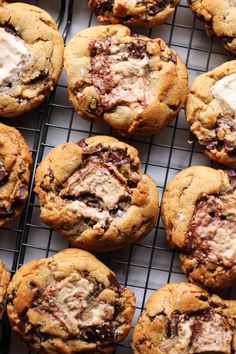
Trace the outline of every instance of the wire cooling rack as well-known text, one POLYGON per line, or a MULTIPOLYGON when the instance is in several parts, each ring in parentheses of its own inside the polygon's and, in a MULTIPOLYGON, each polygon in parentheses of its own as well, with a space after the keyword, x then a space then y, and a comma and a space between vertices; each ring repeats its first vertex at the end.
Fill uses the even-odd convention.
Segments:
MULTIPOLYGON (((36 110, 14 120, 1 120, 6 124, 13 125, 19 129, 30 146, 34 160, 32 171, 32 180, 30 186, 30 196, 21 218, 4 228, 0 229, 0 257, 5 263, 13 275, 18 267, 32 259, 47 257, 68 246, 67 242, 58 234, 40 221, 38 201, 33 191, 33 179, 37 165, 42 159, 55 145, 68 141, 77 141, 88 136, 101 134, 117 136, 107 124, 94 125, 78 118, 68 102, 66 78, 63 72, 56 89, 49 95, 44 103, 36 110)), ((134 324, 143 307, 146 300, 156 289, 169 282, 175 282, 187 280, 181 271, 177 253, 170 249, 166 242, 164 228, 159 216, 157 225, 145 239, 138 243, 98 257, 116 273, 120 283, 131 288, 135 293, 137 300, 137 309, 133 320, 134 324)), ((135 135, 127 139, 119 138, 138 148, 142 161, 143 170, 151 175, 155 181, 159 191, 160 201, 164 189, 169 180, 178 172, 191 165, 213 165, 194 142, 189 134, 188 125, 185 120, 184 111, 181 111, 177 120, 154 135, 145 137, 135 135)), ((175 12, 166 23, 151 30, 143 30, 135 27, 132 31, 153 37, 161 37, 173 48, 179 53, 187 65, 190 83, 196 76, 234 58, 224 50, 220 42, 215 38, 208 39, 202 25, 194 16, 188 7, 186 1, 182 0, 175 12)), ((80 30, 97 23, 95 18, 87 6, 87 0, 37 0, 27 1, 39 6, 50 12, 56 20, 66 42, 80 30)), ((25 346, 11 331, 6 317, 0 333, 0 354, 24 354, 29 352, 25 346)), ((124 342, 117 347, 116 354, 131 354, 130 343, 132 331, 124 342)), ((235 288, 216 292, 226 298, 236 298, 235 288)))

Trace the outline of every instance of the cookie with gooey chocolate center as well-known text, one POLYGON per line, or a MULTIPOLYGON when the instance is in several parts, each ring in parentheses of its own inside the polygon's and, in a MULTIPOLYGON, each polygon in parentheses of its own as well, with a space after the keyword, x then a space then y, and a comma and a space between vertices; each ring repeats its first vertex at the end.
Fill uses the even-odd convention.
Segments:
POLYGON ((219 288, 228 287, 236 283, 236 174, 234 170, 224 171, 202 166, 195 166, 186 169, 176 175, 169 183, 164 193, 162 203, 162 218, 166 228, 167 238, 171 245, 180 250, 180 257, 183 271, 191 281, 199 282, 211 287, 219 288))
POLYGON ((97 18, 98 22, 110 22, 114 24, 121 23, 125 24, 129 26, 141 26, 146 28, 150 28, 156 25, 161 24, 172 14, 178 4, 179 4, 180 0, 113 0, 88 0, 88 3, 91 9, 93 9, 97 18))
POLYGON ((103 353, 112 353, 116 344, 124 339, 129 332, 134 311, 135 297, 129 289, 120 286, 113 272, 88 252, 77 249, 66 249, 51 257, 44 259, 34 260, 22 266, 15 274, 8 289, 8 302, 7 309, 12 328, 26 343, 31 349, 41 353, 92 353, 96 354, 103 353))
POLYGON ((186 105, 186 117, 190 125, 190 129, 197 139, 203 149, 204 153, 212 159, 236 169, 236 60, 223 64, 211 71, 201 75, 195 79, 190 89, 186 105))
POLYGON ((13 220, 19 215, 20 215, 28 197, 28 187, 30 176, 30 170, 32 162, 31 154, 27 145, 24 139, 18 130, 0 123, 0 227, 13 220))
POLYGON ((236 331, 236 301, 226 301, 215 295, 211 295, 207 292, 196 285, 185 283, 174 283, 166 285, 158 290, 148 299, 143 312, 140 316, 134 329, 132 348, 133 347, 134 354, 205 354, 231 354, 235 353, 236 347, 235 339, 236 331))
POLYGON ((133 133, 146 134, 152 134, 167 124, 176 117, 185 102, 187 94, 187 70, 181 58, 160 39, 152 39, 142 36, 131 36, 130 28, 120 25, 91 27, 78 33, 68 44, 65 50, 65 68, 67 73, 69 98, 77 114, 94 122, 99 122, 103 120, 119 131, 122 135, 128 135, 133 133))
POLYGON ((10 274, 7 270, 5 266, 1 260, 0 261, 0 322, 2 319, 5 311, 6 301, 6 297, 7 289, 10 279, 10 274))
POLYGON ((14 117, 32 109, 41 103, 45 97, 55 85, 60 75, 63 63, 64 43, 56 24, 52 17, 45 11, 38 7, 22 3, 8 3, 4 1, 0 3, 0 116, 5 117, 14 117))
POLYGON ((140 169, 140 160, 136 149, 112 137, 96 136, 76 143, 72 142, 59 145, 53 149, 38 167, 35 180, 36 184, 35 190, 38 195, 41 211, 41 219, 64 236, 75 246, 94 251, 106 251, 116 249, 130 243, 136 242, 147 234, 155 224, 158 212, 158 194, 154 181, 147 175, 142 173, 140 169))
POLYGON ((225 48, 229 51, 236 53, 236 0, 223 0, 225 1, 217 0, 188 0, 189 5, 191 10, 204 22, 206 31, 209 36, 215 34, 222 42, 225 48))

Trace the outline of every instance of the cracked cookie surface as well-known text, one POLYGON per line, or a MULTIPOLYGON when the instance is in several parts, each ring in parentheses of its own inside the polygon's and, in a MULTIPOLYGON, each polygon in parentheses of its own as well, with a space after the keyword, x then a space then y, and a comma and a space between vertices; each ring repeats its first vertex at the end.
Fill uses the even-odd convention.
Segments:
POLYGON ((166 228, 167 239, 172 246, 180 250, 180 258, 183 270, 190 280, 202 283, 208 286, 219 288, 228 287, 236 283, 236 237, 235 233, 236 221, 236 172, 233 170, 216 170, 212 168, 201 166, 195 166, 186 169, 176 175, 169 183, 164 193, 162 203, 162 218, 166 228))
POLYGON ((148 28, 154 27, 155 25, 162 24, 173 12, 178 4, 179 4, 180 0, 113 0, 88 0, 88 3, 91 9, 93 9, 97 18, 98 22, 110 22, 114 24, 121 23, 125 24, 129 26, 140 26, 148 28))
POLYGON ((59 145, 52 150, 39 166, 36 173, 36 185, 35 190, 38 195, 41 211, 41 219, 68 239, 73 245, 86 249, 96 251, 106 251, 119 248, 127 244, 136 242, 147 234, 155 224, 158 212, 158 194, 154 181, 147 175, 142 173, 140 169, 140 160, 136 149, 111 137, 98 136, 88 138, 77 143, 72 142, 59 145))
POLYGON ((217 0, 188 0, 189 5, 191 9, 204 23, 206 32, 210 35, 215 34, 222 42, 222 43, 227 50, 236 53, 236 0, 223 0, 225 1, 217 0))
POLYGON ((166 285, 158 290, 148 299, 143 312, 140 316, 134 329, 132 348, 133 347, 134 354, 202 354, 210 353, 225 354, 231 354, 235 353, 236 347, 235 339, 236 333, 236 301, 226 301, 215 295, 211 295, 207 292, 196 285, 185 283, 174 283, 166 285))
POLYGON ((32 109, 41 103, 49 92, 55 85, 60 75, 63 63, 64 44, 55 22, 51 16, 46 12, 38 7, 22 3, 12 3, 2 2, 0 5, 0 116, 5 117, 14 117, 32 109))
POLYGON ((142 36, 131 36, 130 28, 120 25, 110 25, 92 27, 78 33, 68 44, 65 50, 65 65, 68 81, 69 98, 77 114, 94 122, 105 121, 124 135, 135 133, 144 134, 150 134, 155 132, 175 118, 185 102, 187 94, 187 70, 179 56, 160 39, 152 39, 142 36))
POLYGON ((28 196, 28 187, 30 176, 30 169, 32 162, 31 154, 27 145, 24 139, 18 130, 0 123, 0 227, 13 220, 21 213, 28 196))
POLYGON ((135 297, 129 289, 120 286, 113 272, 88 252, 77 249, 66 249, 51 257, 44 259, 34 260, 24 265, 17 271, 8 288, 8 300, 7 311, 13 329, 26 343, 31 349, 41 353, 91 353, 95 354, 104 353, 112 353, 116 344, 124 339, 129 332, 134 311, 135 297))
POLYGON ((6 297, 7 289, 10 279, 10 274, 7 270, 5 266, 1 260, 0 261, 0 321, 1 321, 5 311, 6 301, 6 297))
POLYGON ((212 159, 236 169, 236 60, 223 64, 211 71, 201 75, 194 80, 190 88, 186 105, 186 117, 190 124, 190 130, 195 135, 205 154, 212 159))

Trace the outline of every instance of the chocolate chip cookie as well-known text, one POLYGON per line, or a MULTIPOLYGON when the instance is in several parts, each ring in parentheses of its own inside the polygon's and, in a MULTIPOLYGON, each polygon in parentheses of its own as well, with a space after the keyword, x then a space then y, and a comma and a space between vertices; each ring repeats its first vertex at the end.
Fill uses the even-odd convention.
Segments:
POLYGON ((190 124, 190 128, 192 132, 196 137, 198 141, 203 148, 204 153, 212 159, 236 169, 236 60, 223 64, 215 69, 196 78, 191 86, 186 105, 186 117, 190 124))
POLYGON ((219 288, 228 287, 236 283, 236 235, 235 231, 236 225, 236 172, 233 170, 216 170, 212 168, 201 166, 195 166, 186 169, 176 175, 169 183, 164 193, 162 203, 162 218, 166 228, 167 238, 171 245, 180 250, 180 258, 183 270, 190 280, 202 283, 208 286, 219 288))
POLYGON ((77 114, 94 122, 104 120, 124 135, 135 133, 146 134, 152 134, 175 118, 183 105, 187 94, 187 73, 186 68, 179 56, 160 39, 152 39, 142 36, 131 36, 130 28, 120 25, 90 27, 80 32, 69 42, 65 50, 65 67, 67 74, 68 82, 69 98, 77 114))
POLYGON ((75 246, 94 251, 109 251, 137 241, 146 235, 154 226, 158 212, 158 194, 154 181, 147 175, 142 173, 140 169, 140 160, 136 149, 111 137, 97 136, 80 141, 79 143, 71 142, 56 146, 41 163, 36 171, 35 190, 38 195, 41 211, 41 219, 66 237, 70 243, 75 246))
POLYGON ((235 338, 236 334, 236 301, 226 301, 215 295, 211 295, 207 292, 196 285, 185 283, 168 284, 158 290, 148 299, 143 312, 140 316, 134 329, 133 339, 132 343, 134 354, 195 354, 200 353, 235 354, 236 346, 235 338))
POLYGON ((229 51, 236 53, 236 0, 223 0, 225 1, 217 0, 188 0, 189 5, 192 11, 203 21, 205 25, 205 29, 209 36, 215 34, 222 42, 225 48, 229 51))
POLYGON ((30 176, 30 169, 32 161, 31 154, 27 145, 20 132, 13 128, 0 123, 0 227, 16 218, 21 213, 28 196, 28 187, 30 176))
POLYGON ((88 252, 77 249, 66 249, 49 258, 45 259, 34 260, 24 265, 17 271, 8 288, 8 300, 7 311, 13 329, 26 343, 31 349, 41 353, 72 353, 91 353, 95 354, 104 353, 112 353, 116 344, 124 339, 129 332, 134 311, 135 297, 129 289, 120 286, 113 272, 88 252))
POLYGON ((179 4, 180 0, 88 0, 88 3, 91 9, 93 9, 98 21, 101 22, 107 21, 114 24, 121 23, 125 24, 129 26, 140 26, 150 28, 156 25, 161 24, 172 14, 178 4, 179 4))
POLYGON ((22 3, 8 3, 4 1, 0 5, 0 116, 5 117, 13 117, 21 114, 35 107, 40 104, 48 93, 55 85, 61 72, 63 61, 64 44, 55 22, 49 14, 38 7, 22 3))
POLYGON ((7 270, 5 266, 1 260, 0 261, 0 321, 1 321, 5 311, 6 301, 6 297, 7 289, 10 279, 10 274, 7 270))

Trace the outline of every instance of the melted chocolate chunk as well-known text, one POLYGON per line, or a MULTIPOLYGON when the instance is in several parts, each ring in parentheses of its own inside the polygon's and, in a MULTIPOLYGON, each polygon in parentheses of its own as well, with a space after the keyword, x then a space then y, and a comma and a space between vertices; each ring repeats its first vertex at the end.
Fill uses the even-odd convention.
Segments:
POLYGON ((223 36, 219 38, 221 39, 221 41, 226 45, 230 43, 231 41, 232 43, 233 38, 229 36, 223 36))
POLYGON ((236 188, 236 171, 232 169, 227 171, 230 184, 235 188, 236 188))
POLYGON ((137 59, 143 59, 146 55, 149 56, 150 56, 148 52, 147 51, 147 42, 143 40, 139 39, 137 39, 137 41, 129 43, 128 46, 128 50, 130 57, 137 59))
POLYGON ((77 143, 83 150, 83 154, 86 155, 91 155, 95 153, 100 152, 104 148, 102 144, 100 144, 100 143, 94 146, 90 147, 85 143, 84 139, 82 140, 81 141, 77 143))
POLYGON ((94 58, 96 56, 100 55, 104 55, 108 56, 110 53, 111 38, 109 37, 107 37, 105 41, 100 40, 96 40, 90 43, 89 48, 90 46, 90 54, 91 58, 94 58))
POLYGON ((195 209, 194 214, 188 228, 187 233, 186 240, 185 244, 187 249, 191 249, 196 251, 194 255, 201 258, 203 257, 207 257, 209 249, 206 243, 203 247, 197 246, 194 234, 195 234, 197 228, 202 225, 204 221, 206 227, 206 223, 210 224, 213 220, 211 219, 218 219, 219 224, 224 211, 224 209, 217 199, 217 197, 211 196, 206 195, 208 194, 202 193, 196 202, 196 206, 195 209), (212 218, 207 221, 197 216, 199 211, 200 210, 208 215, 212 218))
POLYGON ((120 166, 124 164, 130 163, 130 158, 127 154, 127 149, 120 149, 116 148, 118 149, 112 149, 108 154, 107 162, 111 162, 112 163, 116 166, 120 166))
POLYGON ((165 326, 166 333, 166 337, 169 338, 170 338, 172 333, 171 328, 171 322, 167 317, 166 322, 166 328, 165 326))
POLYGON ((4 185, 7 181, 9 177, 9 174, 5 169, 2 163, 0 161, 0 186, 4 185))
POLYGON ((152 0, 147 0, 143 1, 144 5, 146 2, 148 9, 148 15, 150 16, 154 16, 165 9, 170 2, 170 0, 164 0, 160 1, 152 0))
POLYGON ((7 22, 2 25, 0 25, 0 27, 4 28, 6 32, 7 32, 15 36, 17 35, 17 31, 15 27, 11 24, 8 22, 7 22))
POLYGON ((206 148, 206 149, 211 150, 217 147, 217 141, 213 138, 208 138, 200 140, 199 141, 200 145, 201 145, 206 148))
MULTIPOLYGON (((78 200, 84 202, 87 206, 99 209, 103 209, 101 207, 102 203, 103 205, 102 200, 101 200, 93 194, 89 193, 85 193, 76 198, 75 196, 75 200, 78 200)), ((69 196, 64 196, 68 198, 69 196)))
POLYGON ((10 208, 0 207, 0 219, 8 218, 9 217, 13 216, 13 210, 10 208))
MULTIPOLYGON (((171 55, 171 61, 176 64, 177 62, 177 58, 175 54, 173 52, 171 55)), ((178 108, 176 107, 174 110, 175 110, 178 108)), ((172 107, 174 107, 173 105, 172 107)))
POLYGON ((17 193, 16 198, 18 202, 22 202, 27 198, 28 192, 28 186, 25 184, 21 184, 19 188, 17 193))
POLYGON ((53 188, 52 187, 51 185, 54 180, 54 176, 52 172, 53 171, 48 171, 50 172, 44 175, 44 180, 48 178, 49 178, 49 185, 45 185, 43 181, 42 183, 41 181, 40 186, 43 190, 48 192, 49 191, 53 188))
POLYGON ((129 188, 136 188, 137 186, 137 182, 132 180, 128 180, 127 184, 129 188))
POLYGON ((116 332, 114 328, 109 324, 108 324, 105 323, 100 326, 95 327, 89 327, 83 330, 82 335, 83 340, 84 340, 87 342, 92 342, 94 343, 98 341, 101 342, 112 342, 115 340, 116 332))
POLYGON ((28 82, 27 80, 28 85, 29 83, 32 84, 36 84, 46 79, 47 79, 48 75, 48 73, 44 71, 41 71, 38 76, 34 77, 34 78, 29 80, 28 82))
POLYGON ((111 12, 113 9, 114 0, 98 0, 97 4, 94 11, 95 11, 96 16, 98 16, 102 15, 106 12, 111 12))
POLYGON ((120 289, 120 285, 115 276, 111 273, 110 273, 108 277, 108 279, 110 283, 111 286, 116 289, 120 289))
MULTIPOLYGON (((226 126, 229 133, 234 133, 235 131, 235 126, 233 121, 227 120, 223 118, 221 118, 217 120, 216 127, 216 133, 218 136, 218 132, 222 127, 223 125, 224 129, 225 129, 226 126)), ((224 147, 227 153, 232 155, 236 153, 236 141, 230 139, 228 138, 227 133, 222 141, 221 140, 222 147, 224 147)), ((218 144, 219 146, 219 143, 218 144)))
POLYGON ((6 302, 7 302, 5 298, 2 303, 0 305, 0 321, 1 321, 3 317, 5 312, 6 302))
POLYGON ((216 149, 220 151, 224 148, 228 154, 232 155, 236 154, 236 142, 230 139, 229 139, 229 135, 225 134, 223 139, 219 137, 222 134, 219 134, 223 125, 223 129, 227 128, 229 134, 235 132, 235 127, 233 122, 229 120, 227 120, 223 118, 219 118, 216 123, 215 129, 216 131, 216 137, 214 138, 207 138, 199 141, 200 144, 208 150, 216 149))

